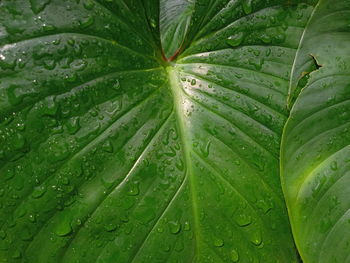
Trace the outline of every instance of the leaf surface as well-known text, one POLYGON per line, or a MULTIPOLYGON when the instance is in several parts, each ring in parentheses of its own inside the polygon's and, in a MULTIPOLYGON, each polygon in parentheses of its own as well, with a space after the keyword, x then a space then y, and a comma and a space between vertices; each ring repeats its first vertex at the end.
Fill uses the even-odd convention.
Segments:
POLYGON ((0 2, 0 151, 0 183, 2 187, 0 213, 0 262, 230 262, 297 262, 297 258, 279 180, 279 145, 283 127, 288 115, 286 104, 292 67, 300 40, 313 7, 305 3, 290 5, 288 1, 202 1, 109 1, 16 0, 0 2), (183 52, 172 62, 162 62, 160 46, 168 59, 183 47, 183 52))

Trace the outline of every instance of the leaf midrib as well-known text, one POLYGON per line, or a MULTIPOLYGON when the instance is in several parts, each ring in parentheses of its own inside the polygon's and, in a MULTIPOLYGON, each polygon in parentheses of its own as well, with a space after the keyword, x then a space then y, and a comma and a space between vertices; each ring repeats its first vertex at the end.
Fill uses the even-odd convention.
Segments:
POLYGON ((199 226, 198 201, 197 197, 195 193, 197 192, 195 179, 193 171, 193 167, 191 164, 190 146, 189 143, 190 140, 186 131, 185 116, 182 105, 184 104, 182 95, 181 94, 181 90, 179 87, 178 78, 175 69, 171 66, 166 68, 169 80, 169 86, 172 94, 174 107, 174 111, 176 116, 176 124, 179 130, 179 137, 181 141, 183 147, 182 151, 184 155, 185 159, 185 163, 186 171, 185 180, 187 179, 189 184, 191 200, 192 202, 192 210, 194 222, 194 230, 196 238, 196 251, 198 254, 201 235, 200 236, 199 226))

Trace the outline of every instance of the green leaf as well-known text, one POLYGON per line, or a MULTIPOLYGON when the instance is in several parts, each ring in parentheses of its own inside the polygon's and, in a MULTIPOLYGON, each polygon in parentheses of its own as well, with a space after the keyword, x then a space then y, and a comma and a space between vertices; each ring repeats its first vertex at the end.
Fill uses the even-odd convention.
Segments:
POLYGON ((181 51, 184 47, 184 43, 190 24, 192 16, 195 6, 195 1, 173 0, 172 1, 166 0, 160 0, 160 13, 161 15, 159 20, 160 26, 160 31, 162 47, 164 51, 164 56, 170 60, 173 60, 181 51))
POLYGON ((349 1, 330 1, 320 0, 306 29, 296 59, 291 85, 292 90, 296 87, 303 71, 308 71, 302 90, 294 105, 289 119, 286 125, 282 147, 282 181, 296 243, 304 262, 311 263, 336 262, 346 262, 350 261, 348 244, 350 240, 349 229, 350 216, 349 179, 350 105, 350 78, 349 74, 350 62, 350 30, 349 25, 350 5, 349 1), (315 67, 311 73, 307 68, 312 67, 313 62, 315 67))
POLYGON ((283 127, 289 115, 286 102, 298 94, 299 81, 296 67, 304 49, 298 49, 306 34, 305 27, 313 10, 313 1, 299 1, 293 4, 286 0, 257 1, 253 0, 175 0, 66 0, 7 0, 0 2, 0 199, 0 262, 201 262, 298 262, 279 179, 280 144, 283 127))

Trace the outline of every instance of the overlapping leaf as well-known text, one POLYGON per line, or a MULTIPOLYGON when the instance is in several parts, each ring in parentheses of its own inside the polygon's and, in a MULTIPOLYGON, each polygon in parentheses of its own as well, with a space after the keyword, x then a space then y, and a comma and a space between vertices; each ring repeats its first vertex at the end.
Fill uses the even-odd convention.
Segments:
POLYGON ((296 101, 285 129, 284 140, 282 146, 282 178, 296 243, 305 262, 315 263, 328 262, 349 262, 349 210, 350 206, 349 189, 349 132, 350 124, 349 120, 350 106, 349 102, 350 94, 350 78, 349 74, 350 64, 350 34, 349 25, 350 5, 349 1, 340 1, 330 2, 321 0, 316 8, 303 37, 296 61, 291 84, 292 92, 297 92, 296 86, 304 87, 296 101), (315 69, 310 74, 310 67, 315 69))

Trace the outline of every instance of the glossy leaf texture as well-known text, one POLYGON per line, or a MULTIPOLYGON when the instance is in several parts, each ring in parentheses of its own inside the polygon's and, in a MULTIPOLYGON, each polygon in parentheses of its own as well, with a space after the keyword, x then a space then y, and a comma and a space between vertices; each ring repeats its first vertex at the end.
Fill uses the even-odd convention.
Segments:
POLYGON ((279 179, 279 147, 283 128, 289 114, 286 104, 292 68, 305 27, 314 8, 311 2, 228 0, 197 1, 133 0, 16 0, 0 2, 0 210, 0 262, 122 262, 298 262, 297 253, 293 241, 279 179), (169 57, 182 50, 177 59, 169 63, 162 60, 162 53, 169 57))
POLYGON ((350 6, 350 1, 331 1, 320 0, 306 29, 296 60, 291 89, 295 88, 297 84, 303 88, 294 105, 289 119, 286 125, 282 146, 282 180, 296 244, 305 263, 323 263, 327 262, 341 263, 350 261, 349 246, 350 236, 349 227, 350 217, 349 178, 350 106, 350 30, 349 26, 350 6), (312 63, 316 64, 312 72, 307 69, 312 67, 312 63), (304 75, 303 79, 299 78, 304 75))
POLYGON ((160 0, 160 13, 161 15, 159 19, 161 42, 164 53, 164 57, 172 61, 181 51, 184 47, 186 38, 192 18, 192 14, 195 9, 195 1, 173 0, 172 1, 166 0, 160 0))

